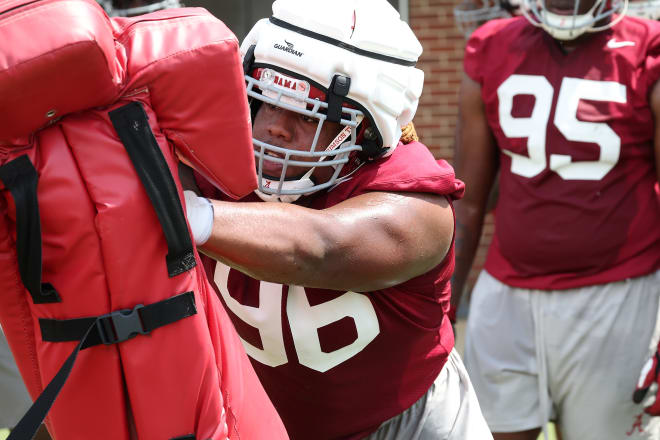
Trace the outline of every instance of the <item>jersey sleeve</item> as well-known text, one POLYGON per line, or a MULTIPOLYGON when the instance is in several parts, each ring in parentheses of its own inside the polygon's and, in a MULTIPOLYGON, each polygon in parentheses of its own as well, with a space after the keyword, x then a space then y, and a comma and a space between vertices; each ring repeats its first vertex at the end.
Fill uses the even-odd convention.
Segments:
POLYGON ((471 35, 466 44, 463 63, 465 73, 476 82, 483 83, 484 73, 481 67, 488 64, 484 62, 489 53, 487 46, 490 38, 501 26, 503 20, 490 20, 475 30, 471 35))
POLYGON ((473 80, 482 84, 485 77, 490 73, 486 71, 492 64, 512 56, 510 45, 513 43, 511 34, 519 34, 526 27, 531 27, 524 17, 513 17, 511 18, 503 18, 490 20, 475 30, 471 35, 466 44, 463 63, 465 73, 473 80))
POLYGON ((479 60, 485 38, 483 25, 472 33, 466 44, 463 62, 464 72, 472 79, 477 82, 482 83, 482 77, 479 60))

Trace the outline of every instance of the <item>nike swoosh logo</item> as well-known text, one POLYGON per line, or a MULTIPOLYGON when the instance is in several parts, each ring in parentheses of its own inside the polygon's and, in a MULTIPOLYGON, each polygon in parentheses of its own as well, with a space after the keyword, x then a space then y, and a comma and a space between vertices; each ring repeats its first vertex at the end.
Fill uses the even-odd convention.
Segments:
POLYGON ((615 39, 610 39, 607 43, 607 47, 611 49, 615 49, 628 46, 635 46, 635 42, 631 41, 618 41, 615 39))

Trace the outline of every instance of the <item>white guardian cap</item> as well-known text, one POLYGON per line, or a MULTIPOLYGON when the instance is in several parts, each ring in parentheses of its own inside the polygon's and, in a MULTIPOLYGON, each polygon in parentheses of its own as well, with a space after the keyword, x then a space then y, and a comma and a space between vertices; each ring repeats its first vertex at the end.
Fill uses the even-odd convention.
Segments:
POLYGON ((407 24, 401 20, 397 11, 385 0, 278 0, 273 3, 273 16, 256 23, 242 44, 248 96, 255 115, 261 103, 265 103, 296 112, 318 121, 316 136, 310 146, 303 151, 282 148, 254 138, 259 188, 257 193, 265 200, 294 201, 299 197, 334 185, 355 168, 354 163, 344 169, 349 161, 363 161, 391 154, 401 138, 401 128, 411 122, 415 114, 423 87, 424 73, 414 66, 422 52, 421 45, 407 24), (344 128, 330 145, 317 145, 320 130, 325 120, 341 124, 344 128), (319 166, 333 166, 333 177, 327 182, 314 182, 312 171, 319 166), (263 173, 263 162, 272 161, 283 164, 281 176, 268 176, 263 173), (308 172, 293 179, 285 179, 287 165, 309 167, 308 172), (312 161, 295 161, 301 157, 317 159, 312 161))

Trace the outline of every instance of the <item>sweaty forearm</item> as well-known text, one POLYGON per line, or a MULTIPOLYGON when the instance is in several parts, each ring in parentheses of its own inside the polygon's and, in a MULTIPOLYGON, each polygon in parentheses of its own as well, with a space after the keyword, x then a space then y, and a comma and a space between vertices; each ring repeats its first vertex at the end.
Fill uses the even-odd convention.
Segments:
POLYGON ((316 211, 288 204, 252 203, 240 203, 213 201, 214 209, 213 229, 210 238, 200 249, 204 253, 257 279, 284 284, 307 285, 311 277, 317 273, 326 252, 326 238, 323 225, 323 215, 316 211))
POLYGON ((451 304, 456 309, 458 308, 473 261, 479 244, 484 218, 484 210, 459 201, 455 203, 456 217, 455 268, 451 283, 452 283, 452 291, 451 304))

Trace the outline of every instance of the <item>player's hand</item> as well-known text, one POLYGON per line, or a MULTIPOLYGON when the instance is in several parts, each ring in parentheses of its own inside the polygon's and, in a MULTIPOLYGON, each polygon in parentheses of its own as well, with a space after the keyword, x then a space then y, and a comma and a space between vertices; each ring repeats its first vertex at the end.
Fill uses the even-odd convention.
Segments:
POLYGON ((184 193, 186 204, 186 214, 196 245, 203 245, 209 238, 211 234, 213 225, 213 204, 206 198, 197 196, 195 192, 186 190, 184 193))
MULTIPOLYGON (((635 390, 633 394, 633 401, 638 404, 643 403, 646 405, 644 411, 648 414, 655 416, 660 415, 660 399, 657 398, 658 390, 658 384, 660 381, 660 354, 657 349, 652 357, 644 364, 635 390)), ((660 344, 658 348, 660 349, 660 344)))

